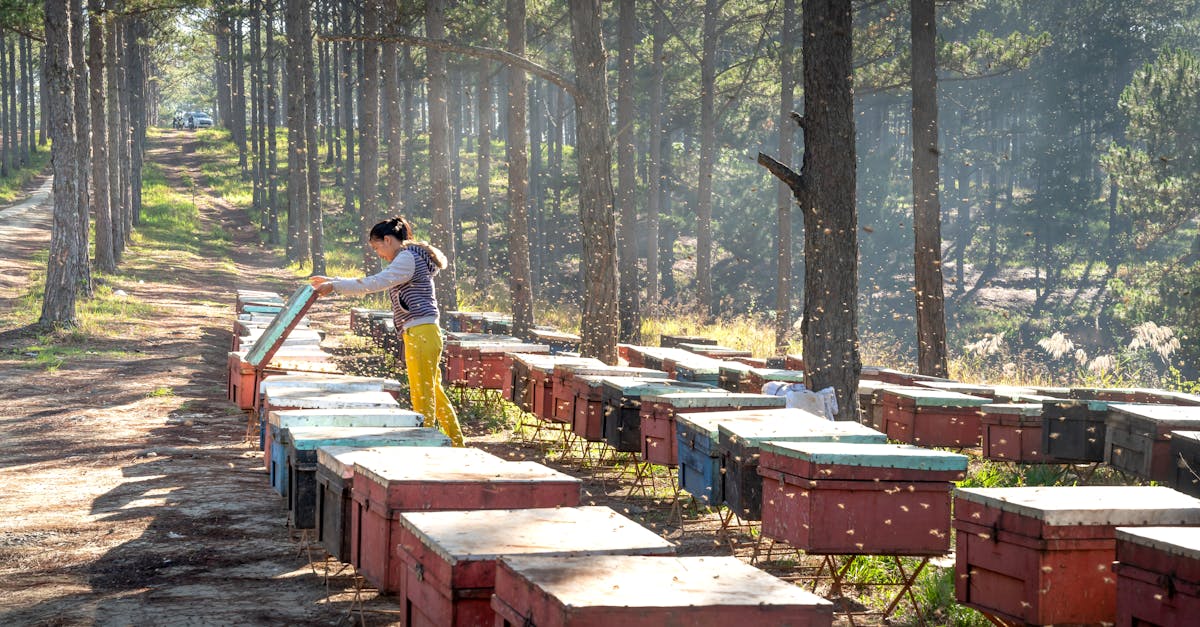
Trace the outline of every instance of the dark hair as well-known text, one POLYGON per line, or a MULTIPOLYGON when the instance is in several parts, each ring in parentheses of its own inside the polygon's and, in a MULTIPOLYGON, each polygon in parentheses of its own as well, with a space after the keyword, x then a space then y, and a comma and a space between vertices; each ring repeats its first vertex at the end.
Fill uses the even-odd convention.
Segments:
POLYGON ((369 232, 369 239, 374 240, 381 240, 390 235, 402 242, 408 241, 413 238, 413 229, 410 223, 402 217, 398 216, 375 224, 369 232))

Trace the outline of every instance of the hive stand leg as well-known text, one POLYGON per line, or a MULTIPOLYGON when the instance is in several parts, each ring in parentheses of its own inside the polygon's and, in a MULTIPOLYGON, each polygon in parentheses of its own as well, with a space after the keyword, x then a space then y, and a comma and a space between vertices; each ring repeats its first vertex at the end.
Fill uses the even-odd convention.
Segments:
POLYGON ((1001 618, 985 612, 980 612, 987 620, 997 627, 1017 627, 1018 623, 1013 623, 1001 618))
POLYGON ((918 564, 911 574, 906 573, 900 557, 892 556, 902 577, 901 589, 885 610, 884 615, 885 619, 891 616, 902 599, 907 595, 920 625, 925 625, 924 617, 916 598, 912 591, 912 587, 915 583, 917 577, 929 561, 929 557, 924 557, 918 564))
POLYGON ((254 448, 257 437, 258 426, 258 412, 254 409, 247 410, 247 421, 246 430, 242 443, 247 444, 254 448))
POLYGON ((631 499, 635 492, 640 491, 643 496, 653 497, 653 470, 649 462, 645 462, 635 461, 633 482, 628 491, 625 497, 626 500, 631 499), (647 479, 651 484, 651 489, 650 493, 647 492, 647 479))
POLYGON ((1085 485, 1089 484, 1093 476, 1100 466, 1100 462, 1091 462, 1091 463, 1079 465, 1072 465, 1072 468, 1076 475, 1079 485, 1085 485))
MULTIPOLYGON (((682 532, 684 526, 683 513, 685 502, 681 497, 682 490, 678 482, 678 476, 677 472, 671 472, 669 477, 671 492, 671 508, 668 521, 677 521, 682 532)), ((691 503, 696 504, 697 510, 699 506, 694 497, 689 494, 688 497, 691 503)))

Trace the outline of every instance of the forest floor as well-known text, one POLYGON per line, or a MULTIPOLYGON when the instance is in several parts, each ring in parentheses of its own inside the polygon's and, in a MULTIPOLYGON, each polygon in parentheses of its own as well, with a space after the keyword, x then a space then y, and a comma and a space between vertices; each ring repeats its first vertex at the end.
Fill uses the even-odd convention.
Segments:
MULTIPOLYGON (((175 625, 395 623, 395 599, 366 592, 363 613, 350 614, 355 582, 346 569, 326 578, 328 564, 311 556, 286 528, 286 509, 267 483, 259 450, 243 441, 247 417, 225 398, 226 364, 236 288, 290 292, 298 282, 281 257, 259 246, 250 218, 201 185, 192 196, 200 214, 200 231, 177 250, 140 246, 128 249, 120 275, 103 278, 106 288, 123 290, 141 313, 126 323, 108 325, 102 338, 59 332, 60 358, 48 366, 41 355, 47 336, 32 325, 37 315, 13 316, 42 267, 49 236, 49 202, 0 217, 0 486, 0 623, 27 625, 175 625), (228 238, 220 243, 202 235, 222 230, 228 238)), ((468 443, 506 457, 543 461, 584 480, 584 504, 609 505, 676 542, 680 555, 736 554, 750 561, 755 551, 755 538, 742 527, 722 532, 719 514, 685 503, 680 516, 661 477, 657 493, 635 494, 632 464, 564 459, 546 444, 524 443, 510 431, 480 420, 466 424, 468 443)), ((195 138, 188 131, 168 132, 151 144, 147 157, 181 191, 197 168, 195 138)), ((322 301, 309 315, 336 346, 349 325, 345 303, 322 301)), ((758 564, 787 579, 799 579, 801 557, 788 550, 758 564)), ((857 611, 871 593, 855 588, 846 591, 864 596, 836 601, 839 609, 857 611)), ((879 614, 854 619, 854 624, 880 624, 879 614)), ((815 591, 827 594, 828 583, 818 583, 815 591)), ((940 579, 951 580, 942 561, 940 579)))

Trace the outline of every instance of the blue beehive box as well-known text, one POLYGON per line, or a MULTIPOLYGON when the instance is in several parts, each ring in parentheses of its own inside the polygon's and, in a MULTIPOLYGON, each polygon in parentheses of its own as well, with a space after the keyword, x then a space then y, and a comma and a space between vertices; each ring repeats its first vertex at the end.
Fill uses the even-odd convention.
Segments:
POLYGON ((708 505, 720 505, 724 499, 722 472, 722 459, 718 444, 718 425, 742 422, 757 422, 793 418, 801 415, 798 411, 784 408, 761 409, 679 414, 675 417, 678 452, 678 474, 679 486, 699 501, 708 505))

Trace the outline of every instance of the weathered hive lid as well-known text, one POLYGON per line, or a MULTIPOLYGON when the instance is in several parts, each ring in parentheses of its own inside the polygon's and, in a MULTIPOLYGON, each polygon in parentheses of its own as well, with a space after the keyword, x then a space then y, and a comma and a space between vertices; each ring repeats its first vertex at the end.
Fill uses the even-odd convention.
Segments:
POLYGON ((468 347, 477 349, 481 353, 503 353, 526 354, 549 354, 550 350, 550 346, 543 344, 519 342, 520 343, 505 343, 483 344, 468 347))
POLYGON ((558 558, 533 556, 503 557, 508 568, 534 584, 567 608, 619 607, 760 606, 800 605, 832 611, 832 603, 795 585, 783 581, 734 557, 728 556, 691 557, 607 556, 558 558))
POLYGON ((369 457, 382 454, 394 447, 359 447, 334 445, 332 446, 321 446, 317 450, 318 465, 326 468, 343 479, 348 479, 352 477, 354 464, 369 457))
POLYGON ((379 427, 291 427, 283 431, 283 438, 284 443, 298 450, 315 450, 323 446, 336 446, 374 447, 385 446, 401 447, 422 446, 450 446, 450 439, 435 429, 420 427, 397 428, 379 427))
POLYGON ((813 442, 767 441, 762 444, 762 451, 824 465, 841 465, 880 468, 894 468, 912 470, 945 471, 967 471, 968 456, 943 451, 908 445, 880 443, 813 442))
POLYGON ((556 364, 554 368, 555 373, 564 376, 568 374, 576 376, 599 376, 622 377, 655 378, 668 379, 666 371, 643 368, 604 366, 600 367, 571 364, 556 364))
POLYGON ((753 368, 750 372, 755 376, 759 377, 767 381, 776 381, 794 383, 804 383, 805 379, 805 372, 800 370, 793 370, 769 368, 753 368))
POLYGON ((269 423, 278 427, 287 428, 307 426, 348 427, 388 427, 393 428, 422 426, 424 417, 415 411, 394 408, 338 409, 315 409, 271 411, 267 415, 269 423))
POLYGON ((1168 488, 1159 486, 1050 486, 1046 487, 981 488, 959 488, 954 492, 957 498, 1040 520, 1051 526, 1086 525, 1200 525, 1200 500, 1168 488))
POLYGON ((247 353, 245 360, 255 367, 266 366, 287 337, 288 333, 293 329, 315 301, 317 297, 315 290, 309 285, 305 284, 300 287, 292 294, 283 308, 277 313, 272 321, 264 331, 261 339, 247 353))
POLYGON ((735 361, 730 361, 726 360, 721 362, 719 369, 722 374, 728 372, 742 374, 749 373, 754 367, 744 363, 735 361))
POLYGON ((394 482, 414 482, 527 483, 550 481, 580 484, 580 480, 536 462, 506 460, 493 456, 470 458, 434 455, 421 458, 402 456, 391 458, 372 458, 365 464, 356 464, 355 471, 376 483, 386 486, 394 482))
POLYGON ((276 406, 305 409, 363 408, 398 407, 398 403, 391 394, 381 391, 367 391, 329 392, 319 388, 303 387, 290 388, 289 387, 268 390, 264 396, 268 404, 276 406))
POLYGON ((460 345, 474 343, 494 343, 498 342, 521 343, 521 339, 511 336, 481 333, 459 332, 448 332, 444 332, 446 343, 460 345))
POLYGON ((780 420, 808 420, 814 417, 812 413, 796 408, 760 408, 712 412, 684 413, 676 416, 676 422, 696 432, 706 433, 711 440, 716 440, 719 435, 718 425, 725 423, 738 423, 742 422, 757 423, 780 420))
POLYGON ((743 421, 718 423, 719 438, 723 442, 727 441, 739 443, 744 446, 756 447, 769 440, 794 441, 833 441, 863 443, 886 443, 886 435, 857 422, 847 421, 831 421, 806 411, 796 409, 803 414, 792 417, 776 417, 772 419, 751 422, 743 421))
POLYGON ((668 404, 676 408, 728 407, 770 407, 781 408, 786 405, 786 397, 747 393, 734 393, 715 388, 706 391, 688 392, 676 392, 642 395, 642 402, 652 402, 668 404))
POLYGON ((499 463, 505 460, 480 449, 456 447, 412 447, 398 448, 390 445, 381 447, 351 447, 357 450, 377 451, 377 454, 365 454, 358 456, 346 467, 345 472, 377 476, 386 469, 399 464, 405 464, 422 468, 435 467, 439 468, 482 462, 490 462, 499 463))
POLYGON ((1150 405, 1119 403, 1111 403, 1109 407, 1110 412, 1120 415, 1125 415, 1168 425, 1174 425, 1183 427, 1194 426, 1200 427, 1200 407, 1165 405, 1150 405))
POLYGON ((913 400, 915 405, 919 407, 977 407, 991 403, 990 399, 950 391, 934 389, 923 389, 915 387, 896 387, 883 390, 884 395, 890 394, 913 400))
POLYGON ((1057 398, 1051 400, 1043 401, 1043 407, 1051 407, 1066 408, 1084 406, 1089 410, 1095 412, 1102 412, 1107 411, 1110 403, 1107 401, 1103 401, 1092 399, 1061 399, 1057 398))
POLYGON ((530 331, 531 335, 540 339, 552 341, 581 342, 581 337, 575 334, 551 329, 543 329, 535 328, 530 331))
POLYGON ((1167 526, 1169 527, 1118 527, 1115 532, 1118 541, 1130 542, 1141 546, 1149 547, 1173 555, 1193 560, 1200 560, 1200 528, 1194 527, 1189 527, 1167 526))
POLYGON ((1043 411, 1043 406, 1039 403, 995 403, 982 406, 981 411, 985 414, 1017 415, 1021 416, 1040 416, 1043 411))
POLYGON ((1170 432, 1173 438, 1191 440, 1200 443, 1200 431, 1184 430, 1178 430, 1170 432))
POLYGON ((273 390, 285 388, 303 388, 345 392, 368 391, 398 391, 402 389, 400 382, 395 379, 319 373, 302 373, 268 377, 259 382, 259 391, 264 394, 269 390, 273 390))
POLYGON ((438 512, 410 512, 402 515, 400 523, 443 559, 452 564, 468 561, 493 560, 501 556, 528 554, 561 557, 635 553, 657 555, 674 554, 674 544, 608 507, 598 506, 574 507, 438 512))
POLYGON ((718 389, 706 384, 693 382, 683 382, 665 378, 661 379, 618 377, 609 377, 603 376, 596 379, 603 387, 619 392, 622 396, 637 397, 642 397, 649 394, 660 394, 672 391, 687 390, 699 390, 710 391, 718 389))

